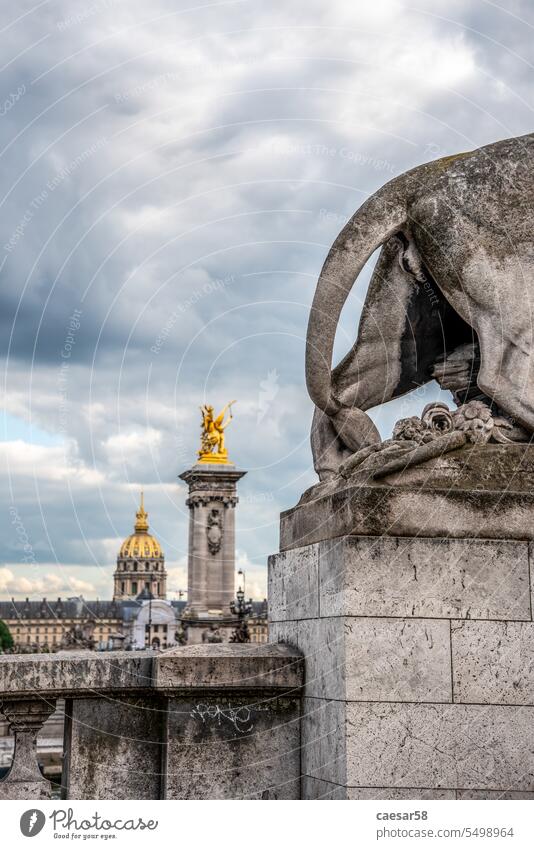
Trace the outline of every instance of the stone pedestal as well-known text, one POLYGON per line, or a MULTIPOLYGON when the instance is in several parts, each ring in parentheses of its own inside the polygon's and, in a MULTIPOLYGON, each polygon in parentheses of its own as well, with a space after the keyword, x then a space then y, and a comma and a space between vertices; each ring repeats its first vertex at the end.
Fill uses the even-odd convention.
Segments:
POLYGON ((534 627, 531 599, 534 510, 528 484, 534 465, 531 446, 483 446, 377 485, 351 482, 318 485, 282 517, 283 551, 269 560, 269 603, 271 641, 282 641, 298 647, 306 657, 306 680, 302 730, 302 798, 399 799, 416 798, 534 798, 534 627), (485 470, 484 477, 475 475, 475 468, 485 470), (491 457, 498 462, 492 475, 491 457))
POLYGON ((235 627, 235 620, 230 613, 230 604, 235 595, 235 508, 238 502, 237 483, 246 473, 231 465, 199 464, 179 475, 189 486, 189 495, 186 503, 190 510, 188 557, 188 599, 182 620, 188 628, 188 642, 199 643, 207 630, 213 634, 216 628, 225 641, 235 627))

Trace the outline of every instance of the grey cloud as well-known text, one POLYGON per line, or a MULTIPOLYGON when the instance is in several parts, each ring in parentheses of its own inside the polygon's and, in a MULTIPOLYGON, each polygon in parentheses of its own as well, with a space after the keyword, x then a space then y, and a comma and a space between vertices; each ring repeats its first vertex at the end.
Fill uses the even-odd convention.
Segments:
MULTIPOLYGON (((10 411, 63 439, 74 457, 64 477, 55 478, 43 458, 29 475, 14 466, 4 478, 24 516, 41 561, 88 565, 110 555, 104 540, 125 536, 131 524, 133 497, 127 483, 147 484, 154 499, 151 514, 170 558, 177 561, 185 555, 186 515, 175 475, 194 458, 198 433, 197 407, 206 397, 218 404, 239 397, 228 442, 238 464, 252 469, 242 484, 238 544, 257 565, 277 546, 278 515, 313 481, 307 437, 312 410, 304 389, 303 349, 308 307, 322 260, 344 220, 378 185, 419 162, 531 129, 530 64, 532 13, 527 1, 500 10, 486 2, 422 2, 419 10, 391 0, 365 5, 310 3, 238 3, 187 11, 185 5, 95 0, 80 11, 65 0, 38 8, 9 30, 0 82, 1 189, 0 262, 0 335, 10 411), (263 383, 274 369, 279 385, 261 422, 257 420, 263 383), (62 357, 74 309, 82 312, 68 358, 62 357)), ((344 314, 337 344, 339 356, 353 343, 365 287, 355 292, 344 314)), ((2 519, 3 560, 19 562, 7 512, 2 519)), ((389 407, 378 415, 386 434, 396 414, 389 407)), ((436 387, 409 402, 418 410, 436 387)))

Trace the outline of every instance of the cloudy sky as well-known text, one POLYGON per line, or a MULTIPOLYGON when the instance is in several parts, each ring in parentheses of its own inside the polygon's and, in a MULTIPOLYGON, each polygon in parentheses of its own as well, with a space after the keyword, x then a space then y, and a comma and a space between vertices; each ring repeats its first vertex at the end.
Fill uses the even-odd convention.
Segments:
MULTIPOLYGON (((421 0, 412 4, 403 0, 233 0, 179 3, 174 0, 21 0, 16 4, 3 1, 0 89, 0 243, 3 394, 0 597, 75 595, 110 597, 114 562, 120 542, 130 531, 141 487, 153 529, 164 547, 173 591, 185 587, 186 527, 185 489, 176 476, 193 463, 199 435, 199 405, 238 399, 227 438, 232 459, 249 473, 241 483, 237 522, 238 563, 247 571, 247 588, 263 597, 267 555, 278 548, 278 517, 314 480, 308 437, 312 408, 304 387, 303 362, 307 316, 318 272, 336 232, 370 192, 404 170, 429 159, 532 131, 532 56, 534 13, 530 0, 421 0)), ((365 289, 362 285, 348 303, 338 334, 337 357, 352 344, 365 289)), ((401 406, 419 410, 438 390, 431 386, 401 406)), ((400 407, 375 414, 386 436, 400 407)))

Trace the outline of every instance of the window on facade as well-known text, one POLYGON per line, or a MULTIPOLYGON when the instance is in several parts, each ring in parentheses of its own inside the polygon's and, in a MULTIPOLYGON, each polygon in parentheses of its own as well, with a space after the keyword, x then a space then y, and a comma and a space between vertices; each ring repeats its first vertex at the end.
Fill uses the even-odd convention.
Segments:
POLYGON ((159 632, 159 626, 157 623, 154 627, 154 632, 157 633, 159 632))
POLYGON ((149 571, 150 566, 149 562, 145 562, 145 571, 149 571))
POLYGON ((137 592, 137 582, 132 582, 132 593, 136 594, 137 592))
POLYGON ((121 591, 124 595, 125 590, 125 581, 121 582, 121 591))
POLYGON ((138 566, 137 562, 134 562, 133 567, 133 571, 136 572, 137 572, 137 568, 138 566))

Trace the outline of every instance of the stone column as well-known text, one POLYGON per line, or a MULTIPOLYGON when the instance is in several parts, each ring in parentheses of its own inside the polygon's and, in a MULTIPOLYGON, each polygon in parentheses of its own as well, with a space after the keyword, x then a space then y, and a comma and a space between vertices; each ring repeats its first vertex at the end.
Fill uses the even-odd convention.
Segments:
POLYGON ((229 619, 230 614, 229 605, 234 595, 235 549, 235 518, 234 509, 238 502, 236 491, 237 482, 247 473, 236 469, 231 464, 223 465, 199 464, 179 475, 189 486, 189 496, 186 502, 190 510, 188 566, 188 600, 184 617, 212 622, 216 617, 229 619))
POLYGON ((228 613, 230 603, 235 597, 235 508, 238 502, 237 496, 231 496, 226 498, 224 503, 225 521, 225 531, 223 535, 221 566, 221 580, 220 597, 223 610, 228 613))
POLYGON ((14 735, 15 743, 12 766, 7 776, 0 784, 0 798, 25 800, 50 798, 51 784, 41 773, 37 760, 36 739, 38 734, 45 722, 55 709, 56 704, 55 699, 7 700, 0 702, 0 709, 9 722, 10 728, 14 735))
POLYGON ((207 501, 202 495, 190 495, 186 503, 190 511, 191 541, 192 543, 188 553, 188 609, 193 616, 207 614, 208 609, 207 590, 207 583, 208 579, 207 572, 208 565, 206 535, 206 523, 205 508, 207 501))

